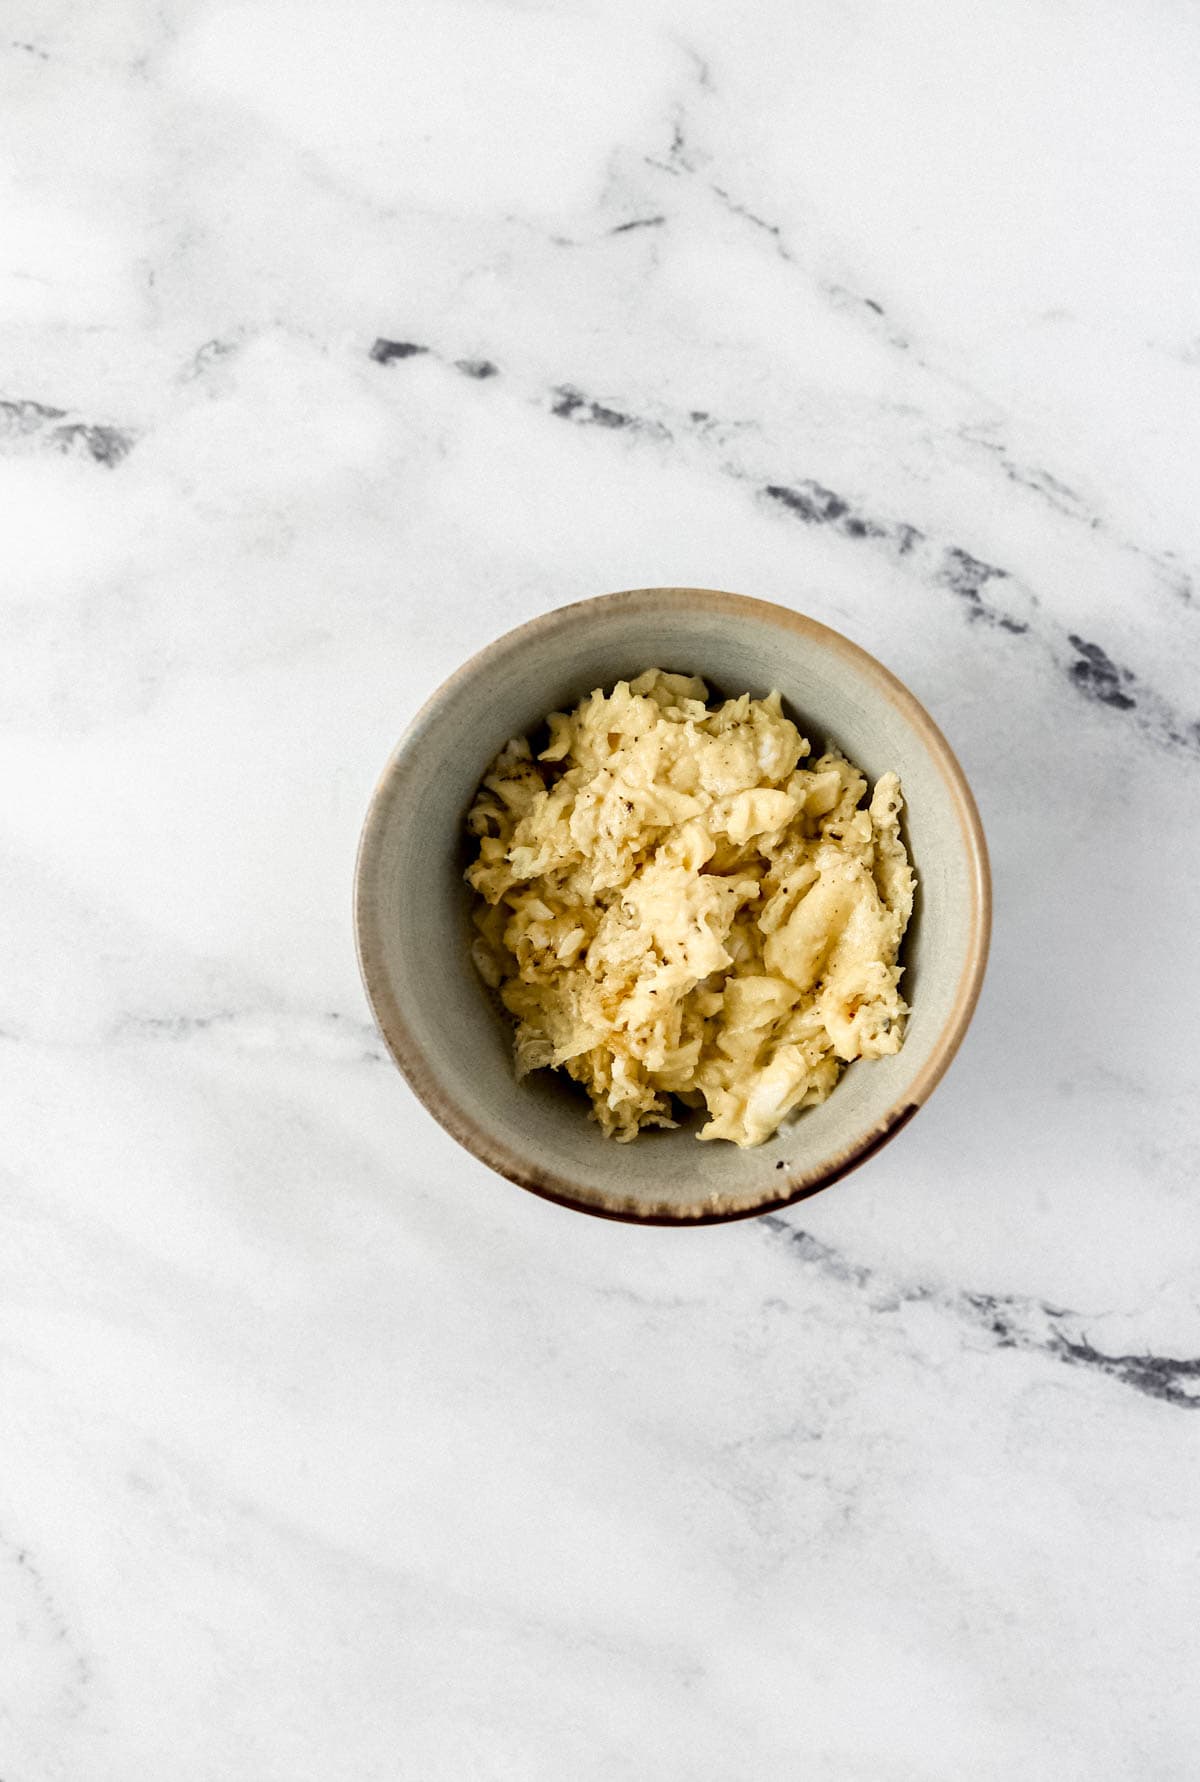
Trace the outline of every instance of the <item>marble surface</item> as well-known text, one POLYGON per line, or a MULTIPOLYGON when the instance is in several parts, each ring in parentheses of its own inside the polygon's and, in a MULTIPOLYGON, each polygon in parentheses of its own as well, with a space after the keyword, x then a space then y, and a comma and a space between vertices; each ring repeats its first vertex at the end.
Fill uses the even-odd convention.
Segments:
POLYGON ((1195 252, 1200 16, 1193 4, 856 0, 320 3, 8 0, 0 33, 0 612, 0 1775, 4 1782, 392 1782, 690 1782, 1194 1779, 1200 1735, 1200 1252, 1196 881, 1200 857, 1200 321, 1195 252), (867 1169, 787 1216, 681 1234, 610 1227, 538 1202, 488 1175, 435 1128, 382 1055, 357 981, 348 914, 353 847, 374 775, 418 702, 475 646, 530 615, 584 594, 661 582, 721 585, 795 604, 865 642, 934 710, 976 786, 995 860, 993 967, 968 1044, 926 1113, 867 1169))

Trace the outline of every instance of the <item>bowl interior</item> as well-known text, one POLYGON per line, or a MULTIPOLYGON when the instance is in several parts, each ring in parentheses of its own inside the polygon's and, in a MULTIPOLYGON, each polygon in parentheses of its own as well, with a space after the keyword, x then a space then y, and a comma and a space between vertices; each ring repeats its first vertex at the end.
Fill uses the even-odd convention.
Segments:
POLYGON ((462 668, 427 705, 389 763, 369 811, 359 859, 355 914, 364 979, 384 1036, 410 1081, 443 1124, 476 1154, 511 1179, 591 1211, 672 1222, 747 1215, 798 1197, 845 1173, 910 1117, 945 1068, 973 1008, 987 943, 987 867, 973 806, 950 752, 915 700, 873 660, 837 634, 784 609, 705 589, 638 590, 565 607, 499 640, 462 668), (781 692, 789 713, 818 752, 830 738, 873 780, 889 768, 900 774, 906 801, 904 828, 920 891, 902 958, 911 1013, 904 1045, 895 1057, 850 1065, 829 1100, 786 1123, 774 1139, 754 1151, 696 1141, 694 1125, 643 1134, 630 1146, 607 1140, 587 1115, 586 1097, 560 1073, 539 1072, 519 1085, 514 1080, 509 1019, 479 981, 470 959, 470 895, 461 878, 467 854, 462 824, 484 770, 507 738, 534 730, 550 712, 652 666, 701 676, 723 694, 781 692))

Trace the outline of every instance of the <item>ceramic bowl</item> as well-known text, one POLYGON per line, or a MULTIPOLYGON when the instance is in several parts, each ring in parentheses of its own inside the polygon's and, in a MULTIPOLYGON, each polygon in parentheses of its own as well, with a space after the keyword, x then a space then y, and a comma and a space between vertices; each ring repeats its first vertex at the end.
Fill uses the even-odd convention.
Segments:
POLYGON ((491 643, 450 678, 420 711, 386 766, 367 813, 357 861, 355 910, 358 951, 365 988, 386 1044, 412 1088, 446 1130, 486 1165, 524 1188, 584 1212, 649 1223, 690 1224, 757 1215, 814 1194, 868 1159, 911 1120, 942 1077, 971 1019, 985 967, 990 925, 990 884, 985 842, 972 794, 944 738, 914 696, 867 652, 830 628, 789 609, 717 590, 660 587, 616 593, 554 610, 491 643), (829 737, 873 780, 887 769, 899 772, 905 795, 905 833, 920 890, 902 956, 911 1014, 903 1047, 894 1057, 850 1064, 828 1101, 789 1120, 772 1140, 753 1150, 696 1141, 694 1125, 642 1134, 631 1145, 611 1142, 588 1116, 586 1097, 560 1073, 538 1072, 518 1085, 513 1071, 510 1024, 472 967, 463 821, 483 773, 506 739, 533 731, 546 715, 650 666, 699 675, 724 696, 781 690, 786 709, 818 750, 829 737))

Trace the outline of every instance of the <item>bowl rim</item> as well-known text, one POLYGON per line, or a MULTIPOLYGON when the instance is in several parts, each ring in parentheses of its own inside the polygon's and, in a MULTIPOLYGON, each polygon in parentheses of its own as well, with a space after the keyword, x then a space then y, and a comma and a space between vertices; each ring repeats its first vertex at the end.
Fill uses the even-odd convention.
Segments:
POLYGON ((389 1054, 420 1101, 452 1138, 493 1171, 532 1193, 573 1210, 626 1223, 677 1227, 722 1223, 774 1213, 823 1191, 874 1156, 916 1115, 941 1080, 959 1048, 976 1007, 986 969, 992 922, 991 876, 987 846, 976 802, 959 762, 934 720, 903 682, 859 644, 819 620, 776 603, 715 588, 653 587, 622 590, 575 601, 538 615, 487 643, 444 680, 416 712, 380 773, 367 808, 356 855, 353 892, 353 922, 358 963, 367 1000, 389 1054), (777 1193, 751 1206, 722 1207, 701 1201, 677 1210, 641 1210, 627 1201, 609 1204, 589 1197, 582 1185, 543 1168, 495 1138, 437 1079, 387 983, 371 922, 375 879, 384 830, 384 815, 403 780, 410 751, 448 697, 504 651, 528 645, 602 607, 614 612, 654 609, 707 610, 775 625, 843 656, 894 705, 919 736, 946 785, 958 820, 969 872, 970 926, 966 955, 949 1016, 914 1082, 873 1127, 816 1169, 784 1176, 777 1193))

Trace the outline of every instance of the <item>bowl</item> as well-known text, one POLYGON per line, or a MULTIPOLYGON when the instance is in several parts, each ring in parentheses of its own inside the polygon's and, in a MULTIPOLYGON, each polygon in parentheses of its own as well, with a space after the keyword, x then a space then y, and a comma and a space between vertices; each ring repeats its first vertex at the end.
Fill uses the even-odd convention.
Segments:
POLYGON ((358 854, 355 889, 356 938, 364 986, 386 1045, 418 1098, 457 1141, 500 1175, 537 1194, 590 1214, 657 1224, 694 1224, 759 1215, 815 1194, 862 1164, 910 1122, 945 1072, 971 1019, 984 972, 990 931, 990 882, 985 842, 972 793, 946 741, 915 697, 865 650, 822 623, 778 605, 706 588, 648 588, 609 594, 551 611, 492 642, 450 677, 419 712, 387 764, 369 805, 358 854), (560 1072, 540 1071, 518 1084, 512 1067, 512 1025, 473 967, 464 819, 484 771, 508 738, 532 732, 549 713, 652 666, 701 676, 722 695, 782 693, 786 709, 818 751, 829 737, 873 780, 889 769, 899 773, 905 796, 904 832, 920 889, 901 957, 911 1013, 903 1046, 895 1056, 850 1064, 829 1099, 787 1121, 774 1138, 755 1150, 697 1141, 694 1126, 645 1132, 630 1144, 615 1144, 588 1116, 587 1098, 560 1072))

